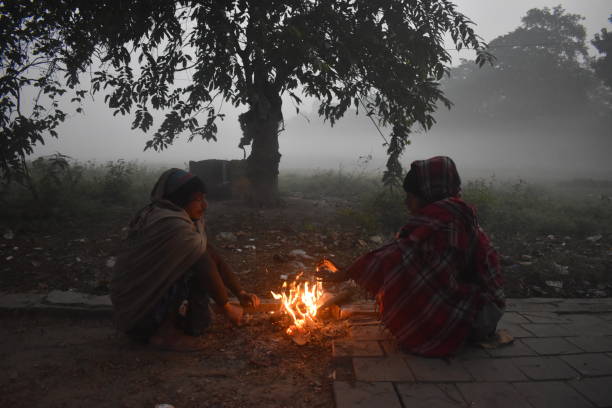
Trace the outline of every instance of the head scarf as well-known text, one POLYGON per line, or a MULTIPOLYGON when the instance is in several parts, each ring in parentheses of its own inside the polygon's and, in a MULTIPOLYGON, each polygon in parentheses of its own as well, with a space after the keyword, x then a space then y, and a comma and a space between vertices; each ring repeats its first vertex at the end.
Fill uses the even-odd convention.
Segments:
POLYGON ((406 176, 403 185, 405 191, 416 195, 428 202, 435 202, 450 197, 459 196, 461 181, 454 162, 451 158, 444 156, 437 156, 426 160, 420 160, 412 162, 410 170, 406 176))
POLYGON ((160 177, 153 188, 151 195, 151 200, 156 201, 160 200, 169 195, 177 191, 182 186, 189 182, 191 180, 198 177, 191 173, 177 168, 172 168, 165 171, 160 177))

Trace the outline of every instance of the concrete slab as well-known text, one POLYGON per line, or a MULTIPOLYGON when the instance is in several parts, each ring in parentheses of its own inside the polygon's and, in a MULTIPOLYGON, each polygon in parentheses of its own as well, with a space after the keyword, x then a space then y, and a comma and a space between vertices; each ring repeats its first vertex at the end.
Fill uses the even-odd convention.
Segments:
POLYGON ((500 408, 533 408, 521 394, 509 383, 466 383, 457 385, 458 388, 470 407, 478 407, 487 408, 491 407, 500 408))
POLYGON ((427 358, 415 356, 407 356, 405 359, 418 381, 423 382, 465 382, 472 381, 473 378, 463 365, 461 361, 453 360, 449 361, 435 358, 427 358))
POLYGON ((463 363, 468 372, 474 377, 476 381, 489 382, 516 381, 526 381, 527 377, 513 364, 512 359, 490 359, 467 360, 463 363))
POLYGON ((489 354, 482 348, 474 346, 468 345, 458 352, 453 358, 453 360, 462 361, 473 360, 477 359, 490 358, 489 354))
POLYGON ((493 357, 507 357, 530 356, 535 356, 538 354, 529 347, 523 343, 521 339, 516 339, 513 343, 496 349, 490 349, 486 351, 493 357))
POLYGON ((404 356, 408 354, 406 353, 400 349, 395 339, 391 339, 389 340, 384 340, 379 342, 382 347, 386 356, 404 356))
POLYGON ((512 323, 500 322, 497 328, 500 329, 506 329, 512 336, 516 338, 532 337, 536 336, 521 325, 512 323))
POLYGON ((568 338, 568 341, 583 350, 587 352, 605 352, 612 351, 612 336, 581 336, 577 337, 568 338))
POLYGON ((375 382, 383 381, 408 382, 414 381, 414 376, 406 363, 402 358, 386 357, 355 357, 353 360, 354 371, 356 380, 360 381, 375 382))
POLYGON ((15 294, 11 293, 0 293, 0 309, 15 310, 32 307, 33 306, 41 303, 45 296, 44 294, 40 294, 18 293, 15 294))
POLYGON ((576 338, 568 338, 568 339, 557 337, 553 337, 549 338, 528 338, 520 340, 530 348, 536 351, 540 355, 553 355, 570 354, 581 353, 583 350, 576 345, 572 340, 576 338))
POLYGON ((570 386, 563 382, 552 381, 550 382, 540 382, 518 383, 513 384, 519 393, 535 408, 547 408, 551 407, 560 408, 593 408, 592 404, 570 386))
POLYGON ((601 408, 606 407, 612 407, 612 375, 611 377, 589 378, 582 379, 569 382, 570 385, 589 400, 593 402, 596 406, 601 408))
POLYGON ((332 353, 334 357, 352 356, 367 357, 376 357, 383 356, 383 352, 378 342, 376 341, 361 341, 348 339, 333 340, 332 346, 333 348, 332 353))
POLYGON ((526 324, 520 325, 525 329, 532 333, 537 337, 561 337, 574 335, 575 331, 569 324, 540 324, 532 323, 530 324, 526 324))
POLYGON ((43 303, 45 304, 61 306, 81 306, 95 308, 112 308, 112 304, 109 296, 105 295, 101 296, 91 295, 78 292, 53 290, 43 299, 43 303))
POLYGON ((382 407, 389 408, 401 408, 401 403, 392 383, 388 382, 378 382, 374 383, 360 382, 351 383, 343 381, 334 381, 333 388, 336 408, 378 408, 382 407))
POLYGON ((390 332, 382 325, 359 325, 350 327, 350 337, 356 340, 370 340, 374 341, 379 340, 388 340, 393 338, 390 332))
MULTIPOLYGON (((612 358, 606 354, 600 353, 595 353, 591 354, 582 354, 563 356, 559 357, 583 375, 586 376, 597 376, 612 375, 612 358)), ((610 386, 612 386, 611 382, 610 386)))
POLYGON ((524 323, 547 323, 551 324, 556 323, 568 323, 572 321, 568 319, 563 315, 553 312, 547 312, 533 311, 531 312, 523 312, 521 315, 530 320, 524 323))
POLYGON ((396 386, 404 407, 417 408, 454 408, 467 407, 467 404, 457 389, 455 385, 451 384, 417 384, 403 383, 396 386))
POLYGON ((500 321, 500 323, 510 323, 515 324, 530 323, 530 321, 528 320, 520 314, 516 312, 506 312, 508 313, 504 313, 500 321))
POLYGON ((513 363, 531 380, 558 380, 579 378, 579 374, 563 361, 556 357, 523 357, 512 359, 513 363))

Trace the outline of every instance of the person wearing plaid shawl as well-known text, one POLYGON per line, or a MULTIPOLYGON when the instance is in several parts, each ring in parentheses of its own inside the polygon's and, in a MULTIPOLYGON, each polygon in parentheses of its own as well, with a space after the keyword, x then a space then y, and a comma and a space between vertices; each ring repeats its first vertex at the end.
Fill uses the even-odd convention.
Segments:
POLYGON ((382 321, 405 351, 426 356, 439 357, 455 354, 468 339, 482 341, 494 335, 496 327, 505 307, 505 299, 498 257, 487 236, 478 223, 475 209, 460 198, 460 179, 453 159, 439 156, 412 163, 403 185, 407 195, 406 204, 411 214, 407 224, 401 228, 394 241, 360 257, 348 269, 337 272, 334 280, 352 279, 375 296, 379 303, 382 321))

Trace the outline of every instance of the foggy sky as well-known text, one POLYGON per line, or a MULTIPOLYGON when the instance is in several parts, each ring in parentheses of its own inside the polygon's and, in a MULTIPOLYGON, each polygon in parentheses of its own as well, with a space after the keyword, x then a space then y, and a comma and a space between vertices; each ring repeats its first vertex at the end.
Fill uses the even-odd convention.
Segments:
MULTIPOLYGON (((35 156, 60 152, 80 160, 94 160, 101 162, 120 158, 158 164, 181 166, 190 160, 198 160, 210 158, 241 159, 244 153, 237 147, 241 134, 236 117, 247 108, 236 109, 228 104, 224 105, 225 120, 219 123, 218 142, 194 141, 190 143, 184 142, 184 137, 167 150, 160 153, 153 151, 142 152, 149 135, 130 129, 131 117, 113 116, 112 112, 103 104, 104 94, 97 94, 94 101, 89 100, 84 106, 84 114, 71 114, 58 130, 59 140, 48 139, 47 144, 36 149, 35 156)), ((527 144, 524 139, 508 137, 487 140, 486 135, 450 134, 436 125, 431 132, 414 136, 401 161, 405 166, 415 159, 441 154, 453 156, 462 170, 486 177, 495 172, 509 176, 558 175, 561 168, 577 176, 612 177, 612 160, 607 159, 600 146, 573 145, 571 140, 565 140, 558 146, 543 146, 539 143, 527 144)), ((280 134, 281 169, 304 168, 355 168, 359 156, 373 155, 368 170, 382 169, 386 160, 382 137, 367 118, 349 113, 333 128, 323 124, 312 109, 313 101, 305 101, 298 116, 290 100, 284 98, 283 111, 285 119, 285 131, 280 134)), ((477 24, 476 31, 487 41, 516 29, 521 23, 520 19, 529 8, 561 5, 570 13, 577 13, 586 17, 583 23, 587 29, 588 41, 603 27, 612 28, 607 20, 612 12, 612 2, 608 0, 568 0, 561 3, 556 1, 516 0, 510 2, 501 0, 462 0, 456 2, 460 10, 477 24)), ((453 53, 453 58, 472 58, 469 52, 453 53)), ((164 114, 156 115, 154 127, 159 124, 164 114)))

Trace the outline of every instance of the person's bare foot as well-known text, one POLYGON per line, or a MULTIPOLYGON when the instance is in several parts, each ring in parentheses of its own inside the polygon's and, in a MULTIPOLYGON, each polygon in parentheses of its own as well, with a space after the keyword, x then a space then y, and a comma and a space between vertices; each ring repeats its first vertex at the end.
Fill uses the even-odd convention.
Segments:
POLYGON ((241 325, 242 317, 244 312, 242 307, 233 304, 228 301, 222 308, 223 312, 226 316, 234 325, 239 326, 241 325))

